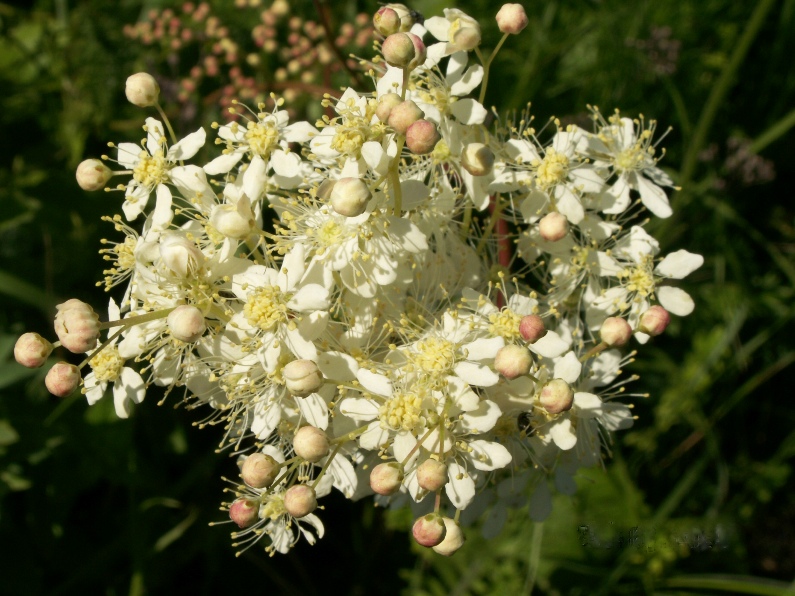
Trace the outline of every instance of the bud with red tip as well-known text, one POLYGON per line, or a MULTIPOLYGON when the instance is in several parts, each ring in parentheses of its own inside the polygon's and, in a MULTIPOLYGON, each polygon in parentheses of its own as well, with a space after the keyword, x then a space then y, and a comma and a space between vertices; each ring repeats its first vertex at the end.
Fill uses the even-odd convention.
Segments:
POLYGON ((258 518, 258 504, 253 501, 241 498, 234 501, 229 509, 229 518, 242 529, 251 526, 258 518))
POLYGON ((373 24, 376 31, 385 37, 391 35, 400 31, 401 23, 400 17, 396 11, 388 6, 382 6, 375 14, 373 18, 373 24))
POLYGON ((522 338, 529 343, 532 344, 544 337, 547 333, 543 319, 539 316, 534 314, 522 317, 519 326, 519 332, 522 338))
POLYGON ((543 387, 539 397, 540 404, 549 414, 556 415, 562 412, 567 411, 572 408, 574 393, 568 383, 562 379, 557 378, 550 381, 543 387))
POLYGON ((530 352, 527 348, 513 344, 509 344, 500 349, 495 356, 494 366, 495 370, 510 380, 525 375, 529 372, 533 362, 530 352))
POLYGON ((542 238, 548 242, 557 242, 567 235, 569 228, 568 220, 564 215, 558 212, 551 212, 544 216, 539 222, 539 232, 542 238))
POLYGON ((45 385, 49 392, 58 397, 66 397, 73 393, 80 384, 81 376, 78 367, 72 364, 65 362, 58 362, 49 370, 45 378, 45 385))
POLYGON ((651 336, 656 336, 662 334, 665 330, 670 322, 670 315, 666 309, 658 305, 654 305, 642 314, 639 321, 638 330, 651 336))
POLYGON ((425 116, 424 112, 411 100, 406 100, 391 109, 388 120, 388 125, 400 134, 405 134, 410 126, 421 119, 425 116))
POLYGON ((381 122, 386 123, 393 108, 398 105, 403 101, 397 93, 390 92, 383 95, 379 98, 375 113, 381 122))
POLYGON ((439 133, 435 124, 425 119, 420 119, 413 123, 406 131, 406 145, 413 154, 422 155, 432 152, 437 143, 441 138, 439 133))
POLYGON ((43 365, 46 361, 53 349, 53 344, 36 333, 29 332, 22 335, 17 341, 14 348, 14 357, 17 362, 28 368, 37 368, 43 365))
POLYGON ((394 33, 386 38, 382 45, 382 53, 386 62, 393 67, 404 69, 408 67, 416 55, 416 51, 414 43, 410 37, 405 33, 394 33))
POLYGON ((434 492, 441 489, 448 482, 448 469, 447 465, 433 458, 429 458, 420 464, 417 469, 416 475, 419 486, 427 491, 434 492))
POLYGON ((427 56, 427 49, 421 38, 413 33, 407 32, 406 34, 411 40, 414 45, 415 55, 409 64, 408 68, 412 70, 425 63, 427 56))
POLYGON ((246 484, 254 488, 266 488, 272 485, 279 473, 280 465, 272 456, 261 453, 253 453, 247 457, 243 463, 241 471, 241 477, 246 484))
POLYGON ((515 35, 521 32, 528 24, 528 18, 522 5, 518 4, 506 4, 501 7, 496 16, 496 21, 501 32, 515 35))
POLYGON ((441 516, 437 513, 431 513, 417 519, 413 525, 412 530, 413 537, 421 546, 430 547, 436 546, 442 542, 446 534, 446 526, 441 516))

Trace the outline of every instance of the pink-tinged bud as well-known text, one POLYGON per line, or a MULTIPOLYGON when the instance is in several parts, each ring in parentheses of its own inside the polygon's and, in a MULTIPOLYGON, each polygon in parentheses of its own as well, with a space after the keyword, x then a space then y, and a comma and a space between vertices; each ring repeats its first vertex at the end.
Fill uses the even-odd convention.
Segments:
POLYGON ((569 224, 567 218, 562 214, 558 212, 551 212, 544 216, 539 222, 539 232, 542 238, 548 242, 557 242, 567 235, 569 228, 569 224))
POLYGON ((378 33, 385 37, 391 35, 400 31, 401 23, 400 17, 395 10, 386 6, 382 6, 375 14, 373 18, 373 23, 374 27, 378 33))
POLYGON ((620 317, 608 317, 603 323, 600 329, 600 336, 602 341, 610 347, 621 347, 628 343, 632 335, 632 329, 626 320, 620 317))
POLYGON ((543 319, 539 316, 534 314, 522 317, 519 326, 519 332, 522 338, 527 342, 532 344, 547 335, 547 331, 543 319))
POLYGON ((493 151, 488 147, 481 143, 468 143, 461 154, 461 163, 463 168, 473 176, 484 176, 492 172, 495 157, 493 151))
POLYGON ((20 364, 28 368, 37 368, 42 366, 46 361, 53 349, 53 345, 47 340, 43 338, 37 333, 29 332, 19 337, 14 348, 14 356, 16 361, 20 364))
POLYGON ((518 4, 506 4, 501 7, 496 16, 496 21, 501 32, 515 35, 525 29, 528 23, 528 18, 522 5, 518 4))
POLYGON ((160 254, 164 264, 176 275, 183 278, 195 275, 200 270, 204 263, 204 255, 195 243, 186 237, 179 234, 164 234, 160 240, 160 254))
POLYGON ((431 547, 436 546, 442 542, 446 534, 446 527, 441 516, 436 513, 431 513, 417 519, 413 525, 412 532, 414 538, 420 546, 431 547))
POLYGON ((243 463, 240 476, 246 484, 254 488, 266 488, 271 486, 279 473, 280 465, 274 458, 269 455, 257 452, 248 456, 243 463))
POLYGON ((400 3, 390 3, 385 5, 386 7, 395 11, 398 15, 401 22, 400 27, 400 31, 407 32, 412 28, 416 21, 414 14, 408 7, 400 3))
POLYGON ((196 341, 204 334, 206 327, 204 316, 197 307, 189 305, 181 305, 174 309, 167 317, 167 324, 171 334, 174 338, 187 343, 192 343, 196 341))
POLYGON ((413 154, 422 155, 432 152, 441 137, 435 124, 424 119, 420 119, 413 123, 406 131, 406 145, 413 154))
POLYGON ((529 372, 533 362, 530 352, 527 348, 513 344, 509 344, 500 349, 495 356, 494 366, 495 370, 510 380, 525 375, 529 372))
POLYGON ((448 481, 448 469, 447 465, 435 459, 429 458, 420 464, 417 468, 416 474, 418 483, 420 487, 430 492, 434 492, 440 490, 448 481))
POLYGON ((639 321, 638 330, 651 336, 657 336, 663 333, 670 322, 670 315, 666 309, 658 305, 654 305, 642 314, 639 321))
POLYGON ((81 376, 78 367, 72 364, 65 362, 58 362, 49 370, 45 378, 45 385, 49 392, 58 397, 66 397, 73 393, 80 384, 81 376))
POLYGON ((381 122, 386 123, 393 108, 398 105, 403 101, 397 93, 390 92, 383 95, 379 98, 375 113, 381 122))
POLYGON ((540 396, 540 401, 541 405, 549 414, 556 415, 562 412, 567 411, 572 408, 574 393, 568 383, 562 379, 557 378, 548 382, 542 389, 540 396))
POLYGON ((339 214, 348 217, 355 217, 365 212, 367 204, 371 200, 372 195, 366 183, 362 179, 350 177, 338 180, 331 191, 329 198, 330 203, 334 211, 339 214))
POLYGON ((304 426, 298 430, 293 440, 293 446, 296 454, 303 459, 312 463, 316 463, 328 454, 330 449, 328 437, 323 430, 313 426, 304 426))
POLYGON ((323 385, 323 377, 314 361, 304 359, 300 359, 291 362, 284 366, 282 370, 282 376, 289 392, 294 396, 305 397, 317 391, 323 385))
POLYGON ((76 179, 78 184, 83 190, 90 191, 102 190, 105 186, 112 176, 112 171, 101 161, 97 159, 88 159, 81 162, 76 169, 76 179))
POLYGON ((444 517, 443 520, 446 530, 444 539, 437 545, 432 548, 437 553, 446 556, 450 556, 462 547, 465 541, 465 536, 459 524, 449 517, 444 517))
POLYGON ((391 495, 398 491, 402 483, 404 476, 400 465, 396 462, 380 463, 372 469, 369 480, 370 486, 375 493, 385 496, 391 495))
POLYGON ((230 519, 242 529, 251 526, 258 518, 258 511, 259 507, 256 502, 245 499, 237 499, 230 505, 229 514, 230 519))
POLYGON ((415 55, 411 61, 408 68, 412 70, 425 63, 427 56, 427 50, 424 43, 420 37, 412 33, 409 32, 405 34, 408 35, 414 45, 415 55))
POLYGON ((406 100, 391 109, 387 124, 400 134, 405 134, 410 126, 425 116, 424 112, 411 100, 406 100))
POLYGON ((414 44, 410 37, 405 33, 395 33, 387 37, 382 44, 382 53, 385 60, 388 64, 394 67, 403 69, 408 68, 411 62, 416 57, 416 52, 414 44))
POLYGON ((57 310, 54 325, 55 331, 62 345, 68 350, 74 353, 85 353, 95 348, 100 334, 99 323, 99 317, 88 304, 76 299, 71 299, 56 306, 57 310))
POLYGON ((317 506, 317 500, 315 490, 311 487, 307 485, 302 485, 298 484, 291 487, 285 492, 284 499, 285 508, 289 514, 295 518, 301 518, 313 512, 317 506))
POLYGON ((125 91, 128 101, 133 104, 139 107, 147 107, 154 106, 157 102, 160 90, 157 81, 150 74, 141 72, 127 77, 125 91))

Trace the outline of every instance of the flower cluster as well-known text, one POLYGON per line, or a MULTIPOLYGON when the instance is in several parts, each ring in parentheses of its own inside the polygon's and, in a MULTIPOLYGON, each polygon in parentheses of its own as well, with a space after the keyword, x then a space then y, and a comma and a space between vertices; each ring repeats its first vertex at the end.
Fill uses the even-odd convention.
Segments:
MULTIPOLYGON (((101 250, 110 264, 103 285, 119 289, 120 306, 112 300, 104 324, 87 304, 72 299, 60 307, 55 327, 62 347, 88 356, 80 367, 63 362, 46 377, 53 394, 66 395, 80 386, 91 404, 111 386, 118 415, 126 418, 154 384, 183 394, 186 405, 207 411, 203 425, 223 427, 222 446, 236 456, 240 477, 226 506, 243 549, 265 539, 267 552, 287 552, 302 537, 311 543, 324 534, 318 503, 334 488, 353 500, 371 494, 384 506, 411 506, 418 516, 412 532, 418 542, 448 556, 464 544, 460 515, 492 506, 487 529, 496 533, 506 507, 528 504, 532 518, 542 520, 551 510, 551 485, 571 494, 578 468, 602 464, 614 432, 632 426, 631 406, 616 399, 625 395, 622 370, 637 354, 629 345, 663 333, 671 317, 690 314, 694 301, 674 283, 702 265, 703 257, 681 250, 661 257, 658 242, 643 229, 644 209, 661 218, 672 214, 665 190, 673 181, 659 168, 655 124, 593 109, 593 130, 562 126, 556 119, 537 132, 528 113, 517 123, 491 119, 482 103, 490 58, 483 57, 479 22, 455 8, 419 23, 405 6, 390 3, 374 16, 381 54, 372 61, 373 90, 348 89, 321 102, 328 114, 316 122, 290 122, 282 98, 250 108, 235 103, 230 123, 215 126, 220 153, 202 165, 189 164, 206 143, 204 130, 168 140, 169 124, 149 117, 141 145, 118 143, 116 156, 82 163, 76 177, 83 188, 102 188, 112 176, 122 177, 123 214, 108 218, 121 236, 101 250), (102 330, 119 328, 102 341, 102 330)), ((30 366, 43 363, 54 344, 28 333, 17 344, 17 359, 30 366)), ((496 16, 504 41, 524 28, 528 19, 521 5, 506 4, 496 16)), ((157 104, 157 84, 140 73, 128 81, 128 96, 157 104)))

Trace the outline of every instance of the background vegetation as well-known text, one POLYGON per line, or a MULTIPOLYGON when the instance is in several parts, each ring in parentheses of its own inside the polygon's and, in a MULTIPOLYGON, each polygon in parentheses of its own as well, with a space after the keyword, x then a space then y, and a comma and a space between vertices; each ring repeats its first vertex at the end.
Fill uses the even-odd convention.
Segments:
MULTIPOLYGON (((271 2, 213 0, 203 17, 177 3, 135 0, 39 0, 33 4, 0 2, 0 408, 0 540, 3 545, 3 594, 227 593, 241 588, 287 594, 345 593, 468 594, 571 594, 702 593, 795 594, 794 368, 795 217, 792 128, 795 123, 795 0, 676 0, 549 0, 526 3, 531 25, 508 42, 495 63, 487 103, 521 109, 529 100, 540 122, 552 115, 580 123, 589 104, 658 119, 668 152, 662 163, 683 189, 674 195, 675 217, 652 225, 665 251, 683 248, 706 255, 706 264, 687 280, 698 309, 650 346, 631 370, 642 376, 634 389, 651 395, 635 401, 638 420, 633 431, 621 434, 607 469, 582 474, 577 496, 556 498, 554 513, 543 525, 531 523, 525 510, 513 511, 501 537, 488 541, 470 529, 466 547, 449 560, 412 546, 402 516, 385 514, 366 503, 331 502, 326 515, 327 537, 313 548, 303 544, 287 557, 269 560, 258 548, 235 560, 226 529, 206 526, 225 517, 218 509, 230 461, 214 452, 216 436, 191 427, 197 415, 148 400, 129 421, 116 420, 108 399, 89 409, 80 395, 60 402, 45 392, 42 371, 29 371, 13 363, 13 342, 26 329, 50 334, 53 305, 75 295, 102 309, 108 297, 93 284, 100 279, 99 239, 112 230, 98 218, 119 210, 117 194, 83 194, 73 179, 78 161, 104 153, 106 141, 136 141, 145 114, 124 102, 123 83, 128 74, 145 68, 159 77, 168 110, 184 134, 218 118, 217 104, 277 90, 300 111, 311 97, 344 84, 346 74, 325 41, 324 20, 341 45, 340 54, 370 55, 369 40, 357 38, 356 14, 376 10, 374 3, 290 1, 290 12, 267 26, 259 15, 271 2), (281 51, 295 47, 311 57, 305 66, 281 51)), ((498 41, 490 1, 468 0, 457 6, 482 19, 486 48, 498 41)), ((447 6, 439 0, 418 0, 412 7, 430 16, 447 6)))

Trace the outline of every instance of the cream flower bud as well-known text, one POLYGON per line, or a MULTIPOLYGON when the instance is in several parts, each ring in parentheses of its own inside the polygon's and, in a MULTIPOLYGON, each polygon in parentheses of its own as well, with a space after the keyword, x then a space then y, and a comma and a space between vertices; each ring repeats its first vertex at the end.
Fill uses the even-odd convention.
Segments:
POLYGON ((350 177, 338 180, 331 191, 329 199, 332 207, 335 212, 346 217, 354 217, 362 214, 366 209, 367 204, 372 197, 369 189, 366 183, 362 179, 350 177))
POLYGON ((291 487, 285 492, 284 499, 285 508, 289 514, 295 518, 301 518, 313 512, 317 506, 317 500, 315 490, 307 485, 299 484, 291 487))
POLYGON ((416 21, 412 11, 406 6, 400 3, 390 3, 385 5, 386 7, 395 11, 398 15, 401 22, 400 27, 400 31, 407 32, 412 28, 416 21))
POLYGON ((421 119, 425 116, 424 112, 411 100, 406 100, 391 109, 387 124, 400 134, 405 134, 409 127, 414 123, 421 119))
POLYGON ((212 209, 210 217, 210 225, 225 237, 241 240, 249 236, 254 226, 254 222, 253 215, 249 209, 241 208, 246 206, 241 206, 229 204, 215 205, 212 209))
POLYGON ((539 232, 542 238, 548 242, 557 242, 567 235, 569 228, 569 224, 567 218, 562 214, 558 212, 551 212, 544 216, 539 222, 539 232))
POLYGON ((406 132, 406 145, 413 154, 422 155, 432 152, 437 143, 442 138, 439 133, 435 124, 425 119, 420 119, 410 125, 406 132))
POLYGON ((46 361, 53 349, 53 345, 47 340, 42 337, 38 333, 28 332, 19 337, 14 348, 14 356, 16 361, 20 364, 28 368, 37 368, 42 366, 46 361))
POLYGON ((284 366, 282 370, 282 376, 288 390, 293 396, 305 397, 318 390, 323 385, 323 377, 314 361, 303 359, 299 359, 291 362, 284 366))
POLYGON ((240 476, 246 484, 254 488, 265 488, 271 486, 279 473, 280 465, 274 458, 269 455, 257 452, 248 456, 243 463, 240 476))
POLYGON ((632 335, 632 329, 626 320, 620 317, 608 317, 603 323, 600 329, 600 336, 602 341, 610 347, 620 347, 628 343, 632 335))
POLYGON ((100 160, 96 159, 88 159, 81 162, 76 169, 76 180, 81 189, 88 191, 95 191, 103 189, 112 176, 113 172, 100 160))
POLYGON ((459 12, 459 16, 452 22, 448 31, 448 35, 449 43, 457 50, 470 51, 479 45, 481 41, 481 32, 480 27, 476 20, 469 16, 459 12))
POLYGON ((549 413, 555 415, 568 410, 572 408, 574 393, 568 383, 562 379, 557 378, 548 382, 542 389, 540 396, 540 402, 542 407, 549 413))
POLYGON ((666 309, 658 305, 652 306, 642 314, 639 321, 638 330, 651 336, 656 336, 662 334, 665 330, 670 322, 670 315, 666 309))
POLYGON ((443 522, 445 526, 446 530, 444 539, 438 544, 432 547, 436 553, 446 556, 450 556, 463 546, 465 539, 464 534, 459 524, 449 517, 443 517, 443 522))
POLYGON ((427 56, 427 49, 421 38, 413 33, 409 32, 406 33, 414 45, 415 55, 409 64, 408 68, 412 70, 425 63, 427 56))
POLYGON ((500 349, 495 356, 494 366, 495 370, 501 374, 507 379, 514 379, 528 373, 533 362, 530 352, 527 348, 513 344, 509 344, 500 349))
POLYGON ((370 486, 375 493, 385 496, 391 495, 398 491, 404 478, 403 472, 400 466, 397 462, 380 463, 372 469, 369 478, 370 486))
POLYGON ((446 526, 441 516, 436 513, 431 513, 417 519, 413 525, 412 530, 413 537, 421 546, 430 547, 436 546, 442 542, 446 534, 446 526))
POLYGON ((395 10, 387 6, 382 6, 375 14, 373 18, 373 26, 378 33, 386 37, 400 31, 401 23, 400 17, 395 10))
POLYGON ((467 144, 461 154, 461 163, 463 168, 473 176, 481 176, 488 175, 492 171, 495 157, 493 151, 484 144, 475 142, 467 144))
POLYGON ((201 311, 197 307, 189 305, 180 305, 173 310, 167 317, 167 324, 172 337, 187 343, 192 343, 196 341, 204 334, 206 327, 204 316, 201 311))
POLYGON ((296 454, 303 459, 312 463, 318 462, 329 453, 330 446, 328 438, 324 431, 314 426, 304 426, 298 430, 293 439, 293 446, 296 454))
POLYGON ((375 113, 381 122, 386 123, 393 108, 403 101, 397 93, 390 92, 383 95, 378 99, 378 101, 375 113))
POLYGON ((73 393, 80 384, 81 376, 78 367, 72 364, 65 362, 58 362, 49 370, 45 378, 45 385, 49 392, 54 395, 60 397, 66 397, 73 393))
POLYGON ((528 25, 528 18, 522 5, 518 4, 504 4, 498 12, 496 16, 496 21, 501 32, 515 35, 521 32, 528 25))
POLYGON ((435 459, 428 458, 418 466, 416 474, 418 483, 420 487, 430 492, 434 492, 442 488, 448 482, 448 470, 447 465, 435 459))
POLYGON ((252 525, 258 519, 258 504, 253 501, 241 498, 234 501, 229 509, 229 516, 231 520, 241 528, 246 528, 252 525))
POLYGON ((157 102, 160 90, 158 83, 150 74, 142 72, 127 77, 125 91, 128 101, 133 104, 139 107, 147 107, 154 106, 157 102))
POLYGON ((195 275, 200 270, 204 263, 204 255, 195 243, 184 236, 177 234, 166 234, 160 238, 160 255, 165 265, 174 273, 178 276, 183 278, 195 275))
POLYGON ((543 319, 539 316, 534 314, 524 316, 520 321, 519 328, 519 332, 522 338, 529 343, 532 344, 544 337, 547 333, 543 319))
POLYGON ((54 325, 55 331, 62 345, 68 350, 74 353, 84 353, 96 347, 100 332, 99 325, 99 317, 88 304, 76 299, 71 299, 56 306, 57 310, 54 325))
POLYGON ((414 44, 410 37, 405 33, 395 33, 387 37, 382 44, 382 53, 385 60, 388 64, 394 67, 403 69, 408 68, 410 63, 416 57, 416 52, 414 44))

